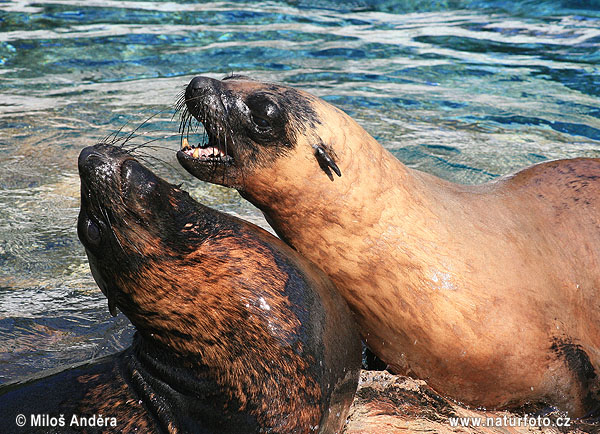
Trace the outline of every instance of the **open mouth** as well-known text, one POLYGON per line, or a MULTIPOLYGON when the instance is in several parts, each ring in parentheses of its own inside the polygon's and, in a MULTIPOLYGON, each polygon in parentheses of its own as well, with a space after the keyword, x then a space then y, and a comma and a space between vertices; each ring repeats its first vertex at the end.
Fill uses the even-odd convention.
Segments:
POLYGON ((238 150, 234 142, 234 136, 225 119, 221 119, 221 110, 215 109, 211 105, 214 101, 206 96, 191 94, 186 89, 185 97, 178 102, 178 110, 182 110, 179 131, 182 135, 181 147, 176 156, 180 165, 193 176, 201 180, 234 188, 243 188, 243 175, 238 165, 238 150), (187 138, 190 130, 194 131, 197 124, 201 124, 204 130, 201 135, 205 137, 193 146, 187 138), (205 99, 209 99, 208 103, 205 99))
POLYGON ((210 138, 204 143, 200 143, 194 146, 189 144, 187 138, 183 138, 181 146, 181 152, 199 162, 204 162, 214 164, 221 164, 232 165, 234 161, 232 156, 228 152, 228 147, 225 142, 224 144, 210 138))

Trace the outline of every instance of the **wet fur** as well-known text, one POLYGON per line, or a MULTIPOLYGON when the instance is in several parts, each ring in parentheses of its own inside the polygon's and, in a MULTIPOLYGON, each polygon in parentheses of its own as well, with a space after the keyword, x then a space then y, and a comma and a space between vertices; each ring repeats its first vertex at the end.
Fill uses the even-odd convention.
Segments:
MULTIPOLYGON (((163 181, 116 148, 97 146, 88 157, 80 157, 83 205, 80 217, 80 236, 86 241, 81 226, 89 216, 106 216, 111 236, 100 246, 85 244, 94 275, 110 300, 132 321, 147 349, 140 354, 141 367, 156 365, 166 378, 161 379, 177 390, 193 387, 188 396, 201 396, 200 400, 191 401, 187 417, 204 422, 210 413, 231 417, 247 415, 262 429, 277 432, 308 432, 309 428, 319 426, 320 432, 335 432, 343 421, 343 417, 331 417, 327 410, 338 407, 343 415, 351 403, 348 388, 358 374, 360 352, 357 341, 353 341, 351 318, 341 299, 337 299, 332 285, 319 271, 274 237, 253 225, 202 206, 177 187, 163 181), (88 200, 90 191, 103 191, 104 203, 88 200), (334 328, 338 321, 350 327, 339 334, 334 328), (93 164, 94 152, 104 155, 104 161, 93 164), (168 369, 172 366, 180 366, 181 375, 168 369), (165 361, 160 354, 172 353, 165 361), (143 354, 152 354, 145 363, 143 354)), ((140 372, 140 383, 169 403, 168 390, 155 390, 153 375, 145 376, 140 372)), ((194 423, 182 421, 179 409, 165 404, 165 420, 191 427, 194 423)))
POLYGON ((120 432, 194 432, 226 434, 256 432, 289 433, 334 433, 341 430, 356 388, 360 366, 360 344, 349 309, 324 274, 278 239, 256 226, 198 204, 185 192, 154 175, 123 148, 102 144, 84 149, 78 161, 82 185, 78 235, 85 246, 93 276, 108 299, 111 312, 120 309, 137 329, 132 347, 121 354, 86 368, 3 388, 0 399, 0 412, 12 421, 18 413, 42 412, 53 415, 67 412, 117 417, 120 432), (50 386, 57 393, 38 392, 50 386))

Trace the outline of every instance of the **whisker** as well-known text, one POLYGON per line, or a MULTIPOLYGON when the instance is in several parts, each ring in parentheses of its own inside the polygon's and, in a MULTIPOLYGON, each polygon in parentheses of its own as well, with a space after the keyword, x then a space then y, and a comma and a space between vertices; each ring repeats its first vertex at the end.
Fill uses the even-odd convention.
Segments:
POLYGON ((153 114, 146 119, 141 123, 133 130, 129 133, 129 134, 125 139, 125 143, 127 143, 134 136, 137 131, 145 125, 151 120, 160 114, 164 113, 165 112, 170 109, 162 109, 153 114))
MULTIPOLYGON (((159 137, 148 140, 147 141, 137 145, 134 145, 132 148, 128 149, 128 152, 133 152, 137 150, 138 149, 148 146, 148 144, 152 143, 156 141, 161 140, 168 139, 168 138, 177 136, 180 134, 176 134, 172 133, 174 134, 169 134, 159 137)), ((164 149, 172 150, 171 148, 165 147, 161 147, 164 149)), ((158 145, 154 145, 154 147, 158 147, 158 145)))
POLYGON ((151 143, 156 140, 160 140, 160 138, 158 139, 156 139, 146 142, 147 143, 143 146, 138 147, 140 148, 136 148, 136 150, 139 149, 146 148, 154 150, 164 150, 173 151, 173 149, 169 147, 160 145, 153 145, 147 144, 150 143, 151 143))
POLYGON ((105 219, 108 227, 111 232, 116 240, 118 245, 122 252, 126 255, 125 249, 123 247, 115 231, 114 231, 110 217, 107 211, 100 203, 99 199, 95 196, 96 205, 101 213, 105 219))
POLYGON ((147 156, 138 155, 137 154, 136 159, 142 162, 144 166, 148 166, 149 167, 153 170, 155 171, 158 170, 158 167, 156 163, 152 161, 150 161, 147 157, 146 159, 147 156))
MULTIPOLYGON (((179 127, 180 141, 182 142, 184 138, 188 140, 191 133, 195 132, 198 128, 203 127, 202 135, 201 139, 204 144, 207 140, 211 142, 211 137, 219 143, 224 143, 223 146, 225 155, 229 154, 230 147, 236 148, 234 131, 226 116, 221 119, 217 120, 212 112, 197 105, 193 107, 194 103, 200 102, 201 97, 185 98, 185 90, 179 97, 175 104, 176 113, 179 113, 179 127), (191 109, 198 112, 197 116, 192 115, 191 109), (210 128, 205 127, 209 124, 210 128)), ((223 173, 223 183, 226 183, 231 173, 227 165, 225 165, 223 173)), ((218 161, 211 161, 210 171, 213 177, 218 169, 218 161)), ((241 181, 245 184, 245 169, 239 165, 238 169, 241 176, 241 181)))
POLYGON ((157 161, 165 166, 169 166, 168 167, 176 172, 179 170, 174 166, 168 162, 160 158, 142 151, 137 150, 134 155, 137 159, 140 155, 140 159, 144 159, 144 162, 148 163, 150 165, 154 168, 156 168, 156 166, 155 166, 147 160, 149 158, 153 160, 157 161))
POLYGON ((112 145, 113 145, 119 140, 117 136, 121 133, 125 126, 129 125, 129 121, 128 121, 124 123, 123 123, 119 129, 112 133, 107 135, 102 141, 102 143, 106 143, 112 145), (109 139, 112 137, 110 136, 114 137, 109 142, 109 139))

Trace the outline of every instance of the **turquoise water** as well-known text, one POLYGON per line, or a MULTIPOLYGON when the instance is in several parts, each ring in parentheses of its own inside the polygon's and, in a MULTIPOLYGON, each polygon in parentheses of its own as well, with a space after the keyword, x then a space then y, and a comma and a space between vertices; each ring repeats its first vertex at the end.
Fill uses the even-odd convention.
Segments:
POLYGON ((0 382, 45 368, 111 353, 128 344, 132 332, 125 317, 110 318, 105 300, 92 279, 75 228, 79 204, 79 182, 75 161, 80 150, 122 127, 128 132, 151 116, 135 141, 158 139, 155 144, 173 149, 147 148, 152 155, 165 161, 155 168, 172 182, 180 182, 204 203, 263 224, 260 214, 230 190, 200 184, 178 169, 173 152, 178 146, 177 119, 172 120, 174 103, 188 81, 197 73, 218 77, 234 72, 297 86, 322 97, 345 110, 406 164, 464 184, 483 182, 537 162, 555 158, 600 155, 600 0, 510 1, 352 1, 308 0, 272 2, 16 1, 0 1, 0 382))

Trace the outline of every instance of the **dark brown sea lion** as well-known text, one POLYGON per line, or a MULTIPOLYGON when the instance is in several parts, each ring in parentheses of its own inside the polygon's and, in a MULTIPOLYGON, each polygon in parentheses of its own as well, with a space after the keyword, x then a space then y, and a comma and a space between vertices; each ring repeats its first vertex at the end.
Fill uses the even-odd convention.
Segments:
POLYGON ((26 416, 25 432, 31 432, 32 415, 43 414, 58 418, 63 413, 69 430, 72 415, 113 417, 118 426, 107 429, 114 432, 225 433, 333 433, 340 432, 357 386, 360 363, 360 342, 349 309, 324 274, 282 242, 259 227, 198 204, 187 193, 157 177, 124 150, 103 144, 84 149, 79 156, 82 199, 77 231, 86 251, 94 278, 107 297, 112 314, 118 307, 138 329, 131 349, 96 363, 21 384, 4 386, 0 394, 0 419, 13 428, 18 413, 26 416))
POLYGON ((600 160, 584 158, 546 162, 487 184, 472 186, 454 184, 425 173, 407 168, 346 114, 317 97, 295 89, 234 76, 220 81, 198 76, 189 83, 185 95, 184 127, 191 115, 204 124, 208 139, 197 151, 189 146, 176 154, 182 166, 199 179, 236 188, 242 196, 261 209, 278 235, 329 275, 356 315, 364 339, 372 350, 396 372, 424 379, 438 392, 471 405, 493 408, 511 408, 536 402, 546 402, 579 417, 599 410, 600 371, 600 160))

